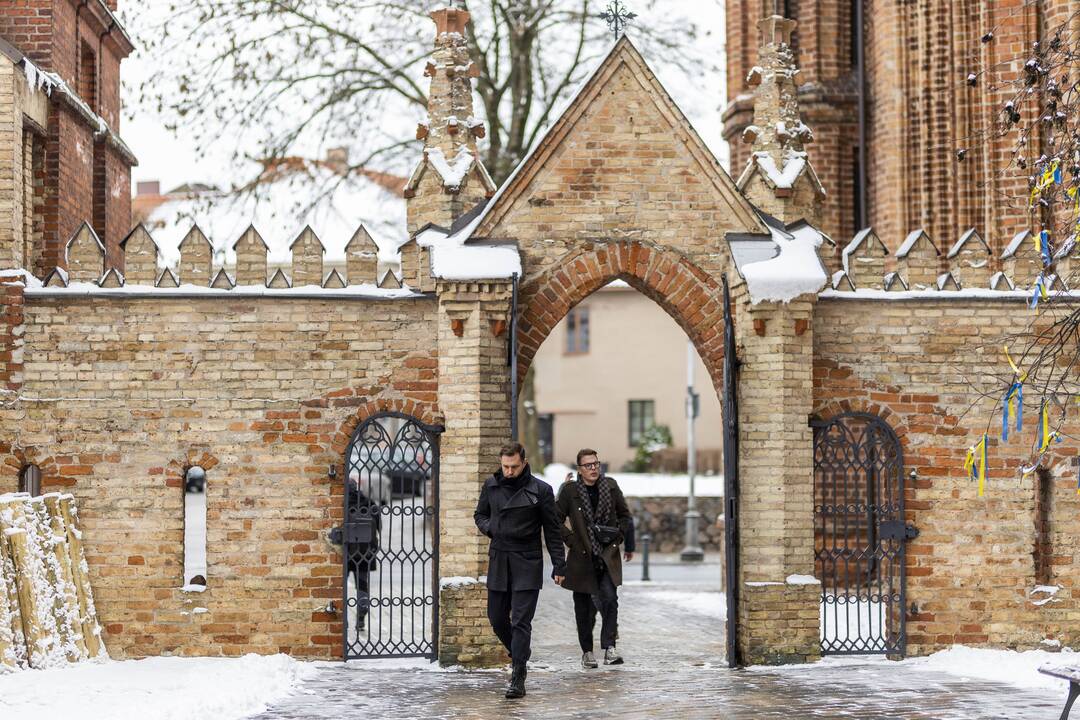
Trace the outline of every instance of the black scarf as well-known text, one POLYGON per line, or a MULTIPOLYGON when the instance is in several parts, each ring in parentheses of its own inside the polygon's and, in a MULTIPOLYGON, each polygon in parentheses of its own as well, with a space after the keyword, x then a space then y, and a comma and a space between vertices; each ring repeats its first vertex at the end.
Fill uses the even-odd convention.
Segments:
POLYGON ((597 539, 595 525, 612 525, 613 505, 611 495, 611 486, 606 477, 602 476, 598 479, 596 486, 598 490, 598 500, 595 514, 593 510, 586 484, 579 474, 576 483, 588 533, 593 556, 600 557, 602 553, 602 547, 597 539))

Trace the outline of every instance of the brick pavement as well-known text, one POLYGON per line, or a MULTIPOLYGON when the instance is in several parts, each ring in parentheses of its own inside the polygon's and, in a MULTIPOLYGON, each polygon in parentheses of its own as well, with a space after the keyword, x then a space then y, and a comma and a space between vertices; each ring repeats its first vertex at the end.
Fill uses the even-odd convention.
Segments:
POLYGON ((1030 692, 991 683, 977 683, 883 660, 834 660, 811 666, 732 671, 723 666, 723 624, 719 610, 722 597, 716 592, 714 610, 697 594, 687 597, 687 591, 716 590, 699 585, 630 585, 622 588, 621 645, 628 664, 586 672, 579 670, 570 594, 555 588, 545 589, 534 628, 534 655, 528 683, 528 698, 515 702, 502 699, 507 673, 442 671, 422 663, 393 670, 375 663, 324 664, 324 672, 304 686, 300 693, 256 717, 260 720, 342 720, 354 718, 481 719, 499 718, 561 720, 676 718, 683 720, 810 718, 941 720, 1044 720, 1058 715, 1064 694, 1030 692))

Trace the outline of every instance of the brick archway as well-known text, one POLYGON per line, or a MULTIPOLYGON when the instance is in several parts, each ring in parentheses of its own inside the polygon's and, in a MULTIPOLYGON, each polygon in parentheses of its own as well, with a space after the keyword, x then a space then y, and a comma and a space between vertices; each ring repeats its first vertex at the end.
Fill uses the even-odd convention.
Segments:
POLYGON ((527 281, 521 288, 521 300, 518 357, 518 378, 522 380, 541 346, 555 327, 573 307, 593 293, 614 280, 622 280, 658 304, 686 333, 695 346, 710 374, 715 389, 719 390, 722 382, 724 328, 722 290, 720 283, 681 253, 670 248, 638 241, 589 243, 559 261, 554 267, 527 281))

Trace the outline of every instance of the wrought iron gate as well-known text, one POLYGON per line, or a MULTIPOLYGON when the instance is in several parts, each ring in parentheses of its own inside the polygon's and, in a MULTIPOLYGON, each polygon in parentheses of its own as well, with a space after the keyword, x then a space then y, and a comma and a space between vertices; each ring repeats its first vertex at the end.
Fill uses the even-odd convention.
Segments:
POLYGON ((343 545, 344 654, 346 659, 385 657, 436 657, 438 630, 438 523, 439 427, 426 425, 407 415, 386 412, 366 420, 354 431, 345 459, 344 524, 336 536, 343 545))
POLYGON ((877 416, 860 413, 844 413, 827 422, 815 423, 814 453, 815 571, 822 584, 821 625, 822 654, 881 654, 901 657, 906 651, 905 606, 905 543, 918 533, 904 522, 904 466, 901 444, 892 429, 877 416))
POLYGON ((728 281, 723 276, 725 336, 722 408, 725 500, 725 551, 726 569, 724 581, 727 607, 726 636, 728 667, 736 667, 742 665, 738 650, 738 497, 738 435, 739 431, 738 420, 737 383, 739 363, 737 355, 728 281))

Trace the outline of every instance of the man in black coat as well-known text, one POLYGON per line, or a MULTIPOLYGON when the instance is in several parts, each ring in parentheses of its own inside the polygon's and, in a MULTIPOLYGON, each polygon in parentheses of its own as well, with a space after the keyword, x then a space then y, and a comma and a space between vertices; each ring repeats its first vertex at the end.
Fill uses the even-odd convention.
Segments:
POLYGON ((488 576, 488 618, 495 633, 511 655, 513 672, 506 698, 519 698, 525 695, 526 664, 531 654, 531 628, 543 579, 543 566, 541 533, 553 566, 552 576, 557 584, 562 584, 565 573, 564 549, 556 511, 553 491, 549 485, 533 477, 525 458, 524 448, 517 442, 502 447, 500 454, 500 470, 484 483, 474 516, 477 528, 490 539, 488 576))

